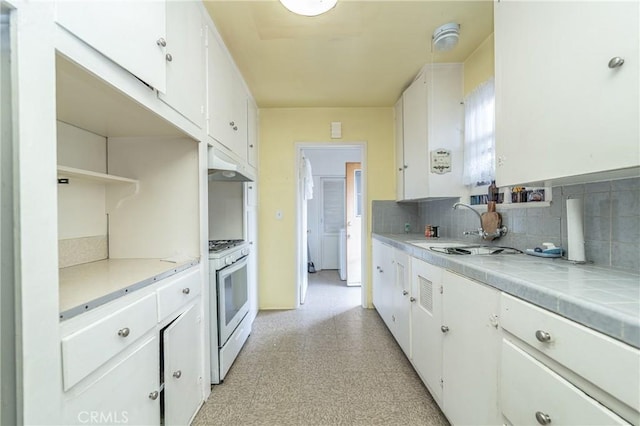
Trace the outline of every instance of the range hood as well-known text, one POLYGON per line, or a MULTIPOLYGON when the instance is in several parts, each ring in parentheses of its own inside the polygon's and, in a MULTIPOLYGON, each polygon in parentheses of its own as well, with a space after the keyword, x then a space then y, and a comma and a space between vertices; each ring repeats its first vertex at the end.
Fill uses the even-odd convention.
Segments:
POLYGON ((229 158, 221 152, 216 150, 215 148, 209 147, 208 152, 208 179, 216 181, 243 182, 253 181, 253 179, 243 172, 240 167, 229 158))

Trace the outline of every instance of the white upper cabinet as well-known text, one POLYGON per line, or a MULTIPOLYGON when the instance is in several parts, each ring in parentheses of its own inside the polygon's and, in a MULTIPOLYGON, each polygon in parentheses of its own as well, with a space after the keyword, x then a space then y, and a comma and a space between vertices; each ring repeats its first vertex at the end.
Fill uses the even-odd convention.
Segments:
POLYGON ((206 36, 199 2, 191 1, 169 1, 166 5, 166 93, 160 94, 160 98, 173 108, 202 129, 204 125, 205 85, 205 40, 206 36))
POLYGON ((247 160, 247 95, 244 89, 242 78, 237 72, 225 48, 214 35, 213 31, 208 29, 207 54, 207 130, 209 135, 245 161, 247 160))
POLYGON ((496 145, 496 181, 501 186, 538 182, 591 173, 640 166, 639 99, 640 85, 639 68, 639 2, 549 2, 504 0, 495 3, 496 145), (608 63, 617 56, 625 60, 623 65, 611 68, 608 63))
POLYGON ((396 107, 396 120, 401 116, 402 128, 402 138, 396 133, 396 144, 402 144, 402 156, 397 146, 397 167, 402 183, 398 183, 398 190, 403 189, 403 194, 397 194, 397 200, 412 200, 439 197, 456 197, 462 195, 465 190, 462 184, 463 149, 462 131, 463 127, 462 82, 463 75, 462 64, 438 64, 427 66, 411 85, 407 88, 402 97, 402 113, 397 115, 398 107, 396 107), (448 163, 446 168, 437 167, 448 163))
POLYGON ((258 168, 258 145, 259 141, 258 114, 258 110, 256 104, 250 99, 248 100, 247 115, 247 130, 248 148, 247 160, 249 165, 255 168, 258 168))
POLYGON ((167 48, 166 44, 165 9, 165 1, 154 0, 117 2, 100 0, 85 0, 81 1, 58 1, 56 5, 56 19, 57 23, 147 84, 161 92, 166 90, 166 53, 167 48))
POLYGON ((396 154, 396 168, 397 172, 396 185, 396 196, 397 200, 402 200, 404 196, 404 157, 403 124, 403 100, 401 97, 395 105, 394 111, 395 113, 395 132, 396 154))

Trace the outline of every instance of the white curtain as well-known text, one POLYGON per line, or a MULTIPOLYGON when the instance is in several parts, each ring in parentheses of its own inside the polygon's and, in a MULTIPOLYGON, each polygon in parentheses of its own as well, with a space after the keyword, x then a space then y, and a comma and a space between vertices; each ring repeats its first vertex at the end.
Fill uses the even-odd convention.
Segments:
POLYGON ((493 78, 477 86, 465 99, 465 129, 464 152, 464 171, 463 178, 464 184, 474 186, 480 183, 487 184, 495 178, 495 97, 494 82, 493 78))

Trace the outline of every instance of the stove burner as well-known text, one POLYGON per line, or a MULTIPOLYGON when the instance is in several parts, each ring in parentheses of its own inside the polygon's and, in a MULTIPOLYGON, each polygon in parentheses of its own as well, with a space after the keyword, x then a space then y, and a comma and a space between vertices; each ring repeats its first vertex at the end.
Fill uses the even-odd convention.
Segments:
POLYGON ((245 240, 236 240, 209 240, 209 252, 217 252, 225 250, 236 246, 242 244, 245 240))

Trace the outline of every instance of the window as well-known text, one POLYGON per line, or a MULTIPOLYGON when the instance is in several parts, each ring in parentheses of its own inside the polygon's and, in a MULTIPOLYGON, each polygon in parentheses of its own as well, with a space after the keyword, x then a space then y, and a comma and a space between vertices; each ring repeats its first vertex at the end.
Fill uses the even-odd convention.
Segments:
POLYGON ((472 186, 488 185, 495 177, 495 95, 494 82, 493 78, 477 86, 465 99, 465 126, 464 149, 464 167, 463 180, 464 184, 472 186))
POLYGON ((355 217, 362 217, 362 170, 358 169, 354 171, 354 177, 355 195, 354 193, 355 201, 355 217))

